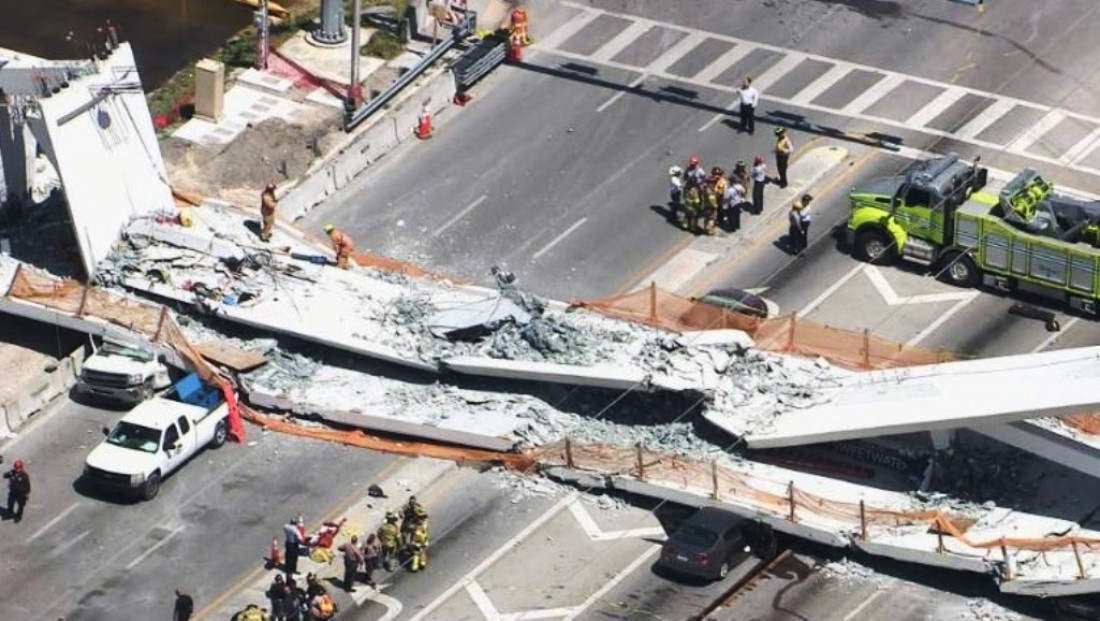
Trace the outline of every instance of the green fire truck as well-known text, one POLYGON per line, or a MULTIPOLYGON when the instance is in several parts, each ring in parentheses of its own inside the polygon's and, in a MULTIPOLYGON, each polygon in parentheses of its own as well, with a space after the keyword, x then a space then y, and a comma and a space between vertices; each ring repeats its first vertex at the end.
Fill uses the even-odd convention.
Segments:
POLYGON ((988 181, 988 170, 977 161, 970 163, 951 155, 917 163, 902 174, 873 180, 853 190, 846 234, 855 257, 880 265, 903 259, 928 265, 944 281, 961 287, 989 286, 1003 291, 1024 290, 1067 302, 1071 308, 1095 316, 1100 295, 1100 201, 1085 201, 1059 193, 1034 170, 1024 169, 995 195, 984 191, 988 181))

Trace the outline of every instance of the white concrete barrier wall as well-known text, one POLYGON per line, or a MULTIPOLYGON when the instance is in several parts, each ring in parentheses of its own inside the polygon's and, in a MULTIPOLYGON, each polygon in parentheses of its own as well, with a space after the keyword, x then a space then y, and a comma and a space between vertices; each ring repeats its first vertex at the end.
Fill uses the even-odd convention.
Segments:
POLYGON ((280 200, 281 209, 293 220, 301 218, 324 199, 346 186, 362 172, 400 144, 413 138, 423 102, 428 99, 433 118, 451 107, 456 88, 453 73, 448 69, 435 69, 402 92, 390 106, 380 112, 378 117, 359 130, 342 146, 308 171, 280 200))
POLYGON ((0 423, 9 432, 17 432, 30 418, 53 400, 69 391, 75 384, 85 356, 85 348, 81 346, 67 356, 58 361, 56 368, 50 372, 43 371, 43 375, 30 382, 15 396, 0 406, 3 411, 3 419, 0 423))

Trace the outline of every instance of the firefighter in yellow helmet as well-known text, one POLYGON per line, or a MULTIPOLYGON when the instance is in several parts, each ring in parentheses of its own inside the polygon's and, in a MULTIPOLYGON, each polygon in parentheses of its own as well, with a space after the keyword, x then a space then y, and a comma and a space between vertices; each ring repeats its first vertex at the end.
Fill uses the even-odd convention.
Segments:
POLYGON ((698 229, 698 220, 703 208, 703 199, 700 185, 693 185, 685 189, 683 202, 686 230, 692 233, 696 233, 698 229))
POLYGON ((413 531, 410 546, 411 555, 409 569, 412 572, 417 572, 426 568, 428 563, 427 550, 429 543, 429 537, 427 519, 427 515, 425 511, 420 518, 418 517, 416 525, 413 531))
POLYGON ((381 546, 381 561, 384 568, 388 571, 393 572, 400 541, 400 533, 397 515, 391 511, 387 513, 385 521, 378 530, 378 536, 381 546))
POLYGON ((415 495, 411 495, 402 510, 401 535, 401 544, 407 547, 411 541, 412 534, 420 515, 426 516, 426 511, 422 505, 417 500, 415 495))
POLYGON ((277 206, 277 200, 275 194, 276 184, 272 182, 267 184, 261 195, 261 204, 260 209, 262 220, 262 227, 260 237, 262 241, 266 242, 270 241, 272 234, 277 206))
POLYGON ((337 266, 341 269, 348 269, 351 257, 355 250, 355 245, 351 238, 345 232, 338 230, 333 224, 327 224, 324 228, 325 232, 330 238, 337 261, 337 266))
POLYGON ((266 610, 255 604, 249 604, 245 609, 240 611, 234 616, 233 621, 269 621, 269 617, 266 610))

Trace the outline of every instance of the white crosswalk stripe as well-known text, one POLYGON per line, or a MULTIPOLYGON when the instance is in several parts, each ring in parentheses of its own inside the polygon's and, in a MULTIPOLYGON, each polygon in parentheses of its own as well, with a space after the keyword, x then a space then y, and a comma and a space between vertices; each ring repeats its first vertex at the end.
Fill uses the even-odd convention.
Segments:
MULTIPOLYGON (((755 51, 778 54, 780 58, 754 78, 754 85, 762 92, 762 103, 786 104, 805 109, 966 142, 993 152, 1007 151, 1033 160, 1100 176, 1100 168, 1085 165, 1084 161, 1100 151, 1100 119, 1011 97, 818 55, 745 40, 718 33, 658 22, 623 13, 596 8, 570 0, 562 0, 561 4, 578 10, 567 22, 536 44, 536 48, 573 61, 592 63, 735 95, 740 76, 724 85, 713 82, 755 51), (644 66, 611 60, 654 26, 685 34, 680 40, 644 66), (893 91, 906 84, 921 85, 939 91, 931 101, 904 119, 890 118, 865 112, 880 102, 886 102, 893 91), (613 35, 593 54, 585 55, 561 49, 562 45, 601 15, 631 22, 626 28, 613 35), (1078 120, 1086 129, 1095 127, 1057 157, 1029 151, 1051 130, 1067 119, 1078 120), (855 69, 882 77, 847 102, 830 107, 812 103, 855 69), (669 74, 667 69, 708 39, 732 45, 691 77, 669 74), (929 126, 937 117, 970 94, 992 102, 956 131, 946 131, 929 126), (809 60, 828 64, 829 68, 817 78, 810 80, 797 92, 785 98, 767 91, 801 64, 809 60), (1023 129, 1015 129, 1006 118, 1018 108, 1043 112, 1042 118, 1023 129), (1007 138, 1000 142, 978 139, 979 135, 1004 121, 1016 131, 1000 132, 1007 138)), ((698 129, 705 131, 724 116, 717 115, 698 129)))
POLYGON ((782 58, 759 75, 754 77, 753 84, 762 94, 776 82, 797 66, 807 59, 798 53, 789 53, 782 58))
POLYGON ((852 64, 839 62, 829 68, 826 72, 800 90, 796 96, 790 100, 796 105, 800 105, 804 103, 811 103, 855 68, 852 64))
POLYGON ((1068 149, 1058 160, 1065 165, 1075 164, 1082 158, 1086 156, 1094 148, 1100 143, 1100 125, 1085 136, 1077 143, 1068 149))
POLYGON ((712 81, 745 57, 749 53, 754 49, 752 45, 744 45, 738 44, 726 52, 693 77, 694 79, 704 83, 712 81))
POLYGON ((956 132, 956 136, 962 140, 969 140, 974 138, 992 125, 997 120, 1001 118, 1017 106, 1014 102, 1003 100, 997 100, 985 108, 984 110, 956 132))
POLYGON ((1061 123, 1066 117, 1062 111, 1055 109, 1050 109, 1041 119, 1027 129, 1010 143, 1006 150, 1014 153, 1023 154, 1031 147, 1042 139, 1043 135, 1061 123))
POLYGON ((942 92, 918 111, 906 120, 906 124, 915 127, 924 127, 948 108, 962 98, 967 94, 964 89, 956 87, 950 87, 942 91, 942 92))
POLYGON ((665 71, 673 64, 708 38, 707 35, 699 31, 694 31, 689 33, 683 38, 651 62, 646 68, 650 73, 660 73, 665 71))
POLYGON ((905 75, 891 73, 886 75, 871 87, 852 100, 841 109, 841 113, 846 115, 863 113, 862 112, 876 103, 906 81, 905 75))
POLYGON ((591 55, 592 60, 596 62, 604 62, 613 58, 621 52, 639 37, 648 31, 654 26, 650 21, 636 21, 631 23, 628 27, 624 29, 591 55))

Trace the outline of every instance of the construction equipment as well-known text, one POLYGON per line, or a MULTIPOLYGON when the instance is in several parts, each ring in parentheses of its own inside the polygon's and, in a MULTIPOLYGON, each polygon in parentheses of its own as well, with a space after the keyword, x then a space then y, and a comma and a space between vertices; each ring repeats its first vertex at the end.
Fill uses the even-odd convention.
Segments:
POLYGON ((996 194, 984 191, 988 181, 988 170, 980 166, 980 159, 970 164, 950 155, 918 163, 901 175, 876 179, 850 192, 851 210, 846 231, 854 255, 863 260, 882 265, 902 258, 931 266, 948 283, 969 288, 982 284, 1007 292, 1019 289, 1067 302, 1071 308, 1095 316, 1100 295, 1100 201, 1085 201, 1059 193, 1034 170, 1024 169, 996 194))

